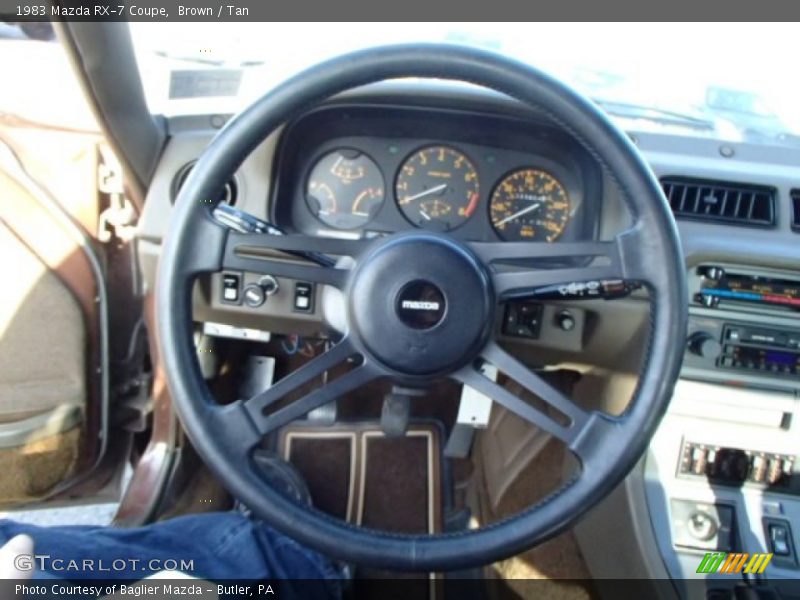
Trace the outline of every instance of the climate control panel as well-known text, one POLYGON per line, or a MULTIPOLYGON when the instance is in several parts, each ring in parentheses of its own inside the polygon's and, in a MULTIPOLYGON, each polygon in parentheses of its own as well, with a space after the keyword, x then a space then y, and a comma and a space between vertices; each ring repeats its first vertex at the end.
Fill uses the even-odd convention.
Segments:
POLYGON ((678 476, 704 478, 713 484, 736 487, 744 485, 753 485, 784 493, 800 494, 800 478, 794 472, 796 460, 794 456, 785 454, 764 452, 719 446, 688 441, 684 441, 678 467, 678 476))

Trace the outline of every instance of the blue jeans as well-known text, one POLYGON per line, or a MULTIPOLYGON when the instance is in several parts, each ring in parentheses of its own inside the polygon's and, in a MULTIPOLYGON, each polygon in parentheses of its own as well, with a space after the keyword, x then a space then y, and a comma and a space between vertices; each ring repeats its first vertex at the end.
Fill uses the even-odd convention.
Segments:
POLYGON ((335 598, 340 595, 339 572, 328 559, 261 523, 237 512, 226 512, 183 516, 137 528, 81 526, 41 527, 0 519, 0 546, 17 534, 29 534, 34 540, 34 566, 37 572, 67 580, 115 578, 137 580, 160 570, 178 570, 201 579, 216 580, 234 579, 261 580, 300 579, 318 581, 303 583, 317 588, 313 596, 335 598))

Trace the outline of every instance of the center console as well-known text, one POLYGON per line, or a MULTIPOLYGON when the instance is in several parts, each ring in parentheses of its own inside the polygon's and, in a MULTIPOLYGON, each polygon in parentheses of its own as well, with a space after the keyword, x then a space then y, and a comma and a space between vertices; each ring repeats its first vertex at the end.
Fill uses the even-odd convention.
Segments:
POLYGON ((800 277, 793 273, 756 269, 726 264, 703 264, 689 272, 690 312, 688 335, 682 371, 671 406, 651 444, 645 463, 645 494, 656 539, 668 573, 676 580, 703 577, 722 592, 752 575, 743 573, 704 572, 700 565, 707 552, 772 554, 764 571, 753 576, 779 586, 800 578, 800 563, 796 549, 800 540, 800 405, 800 277))

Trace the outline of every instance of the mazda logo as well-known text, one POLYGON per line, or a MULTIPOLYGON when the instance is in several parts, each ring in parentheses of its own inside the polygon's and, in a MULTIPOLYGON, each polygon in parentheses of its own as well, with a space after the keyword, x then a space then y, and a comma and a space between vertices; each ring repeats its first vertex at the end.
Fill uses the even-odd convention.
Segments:
POLYGON ((446 304, 444 295, 438 287, 429 281, 417 280, 404 285, 397 297, 397 313, 400 320, 411 328, 418 329, 428 329, 433 327, 441 321, 446 311, 446 304))

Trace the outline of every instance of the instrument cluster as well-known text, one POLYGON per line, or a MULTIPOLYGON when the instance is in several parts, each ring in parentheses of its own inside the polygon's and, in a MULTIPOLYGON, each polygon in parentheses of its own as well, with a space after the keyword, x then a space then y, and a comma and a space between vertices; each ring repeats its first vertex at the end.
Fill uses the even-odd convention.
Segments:
POLYGON ((565 239, 586 239, 595 235, 599 211, 600 175, 586 154, 565 134, 544 125, 497 116, 449 111, 368 107, 323 108, 293 124, 285 134, 279 158, 273 217, 281 227, 305 233, 343 237, 384 234, 411 228, 445 232, 464 239, 549 242, 565 239))

